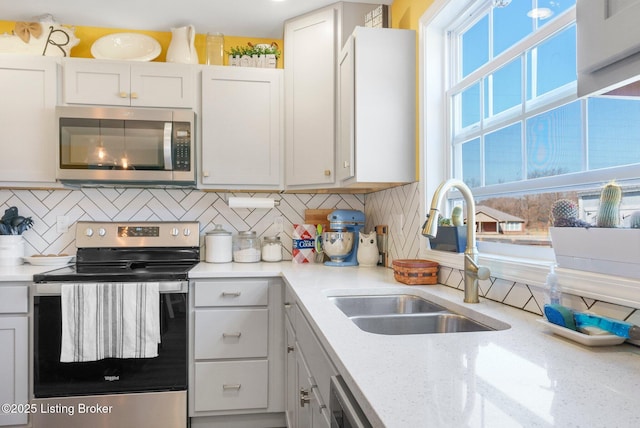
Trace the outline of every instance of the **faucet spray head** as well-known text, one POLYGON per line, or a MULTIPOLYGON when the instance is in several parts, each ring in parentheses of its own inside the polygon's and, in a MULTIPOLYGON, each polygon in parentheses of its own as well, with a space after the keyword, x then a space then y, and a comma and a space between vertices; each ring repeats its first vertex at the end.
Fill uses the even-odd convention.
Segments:
POLYGON ((430 239, 435 238, 437 234, 438 224, 438 210, 434 208, 431 208, 428 215, 425 223, 422 230, 422 235, 430 239))

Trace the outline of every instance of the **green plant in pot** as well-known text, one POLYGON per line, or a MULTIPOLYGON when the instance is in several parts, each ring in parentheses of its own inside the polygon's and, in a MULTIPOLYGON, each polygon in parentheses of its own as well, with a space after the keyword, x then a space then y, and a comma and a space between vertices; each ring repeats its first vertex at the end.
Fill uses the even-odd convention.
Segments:
POLYGON ((445 251, 460 253, 464 252, 466 248, 466 229, 462 214, 462 207, 457 206, 454 207, 450 218, 439 217, 438 224, 438 232, 435 238, 430 238, 430 246, 432 250, 445 251))

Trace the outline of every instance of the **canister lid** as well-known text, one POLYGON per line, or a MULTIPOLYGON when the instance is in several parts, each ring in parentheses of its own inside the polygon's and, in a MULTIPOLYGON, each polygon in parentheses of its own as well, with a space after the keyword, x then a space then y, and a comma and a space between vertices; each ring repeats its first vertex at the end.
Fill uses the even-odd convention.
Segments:
POLYGON ((238 235, 243 238, 255 238, 257 235, 256 231, 241 231, 237 233, 239 234, 238 235))
POLYGON ((206 233, 206 235, 231 235, 232 233, 225 230, 224 230, 222 225, 220 224, 216 224, 214 227, 214 229, 206 233))

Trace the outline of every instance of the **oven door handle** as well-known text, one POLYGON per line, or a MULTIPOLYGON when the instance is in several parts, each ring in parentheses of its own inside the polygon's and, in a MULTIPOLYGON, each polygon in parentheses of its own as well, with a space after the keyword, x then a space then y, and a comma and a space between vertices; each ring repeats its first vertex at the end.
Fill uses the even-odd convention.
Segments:
MULTIPOLYGON (((186 293, 188 290, 188 281, 145 281, 148 282, 158 282, 159 286, 159 292, 163 294, 176 293, 186 293)), ((70 284, 63 282, 51 282, 47 283, 35 283, 34 295, 61 295, 61 288, 63 284, 70 284)))

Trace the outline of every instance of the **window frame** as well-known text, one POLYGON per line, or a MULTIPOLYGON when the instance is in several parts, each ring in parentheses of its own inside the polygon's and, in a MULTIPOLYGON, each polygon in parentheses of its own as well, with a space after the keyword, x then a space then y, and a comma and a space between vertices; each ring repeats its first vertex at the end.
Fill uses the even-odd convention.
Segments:
MULTIPOLYGON (((425 218, 435 190, 441 182, 452 176, 452 158, 448 143, 447 127, 452 113, 449 98, 445 97, 445 88, 449 87, 452 76, 447 62, 434 60, 448 58, 449 52, 446 35, 452 23, 461 16, 468 16, 478 5, 477 0, 435 0, 419 20, 418 80, 419 90, 418 95, 419 149, 420 175, 419 190, 421 218, 425 218)), ((536 293, 545 292, 544 283, 550 265, 556 263, 552 249, 500 243, 479 242, 480 262, 491 269, 492 277, 525 283, 536 293)), ((557 269, 558 275, 567 293, 633 307, 640 308, 640 281, 627 278, 607 276, 568 269, 557 269)), ((438 262, 444 266, 463 269, 463 255, 431 250, 427 239, 420 235, 419 256, 438 262)), ((606 170, 590 171, 590 177, 576 176, 575 186, 591 183, 595 180, 607 182, 610 178, 606 170)), ((504 189, 504 194, 519 194, 532 190, 517 181, 514 188, 510 186, 504 189)), ((540 178, 538 183, 552 189, 559 186, 554 176, 540 178)), ((565 18, 575 20, 575 7, 563 14, 565 18)), ((631 176, 630 167, 619 167, 624 176, 631 176)), ((506 61, 508 49, 500 55, 506 61)), ((533 37, 541 37, 541 33, 534 33, 533 37)))

